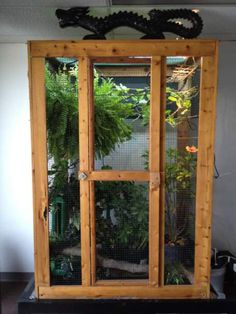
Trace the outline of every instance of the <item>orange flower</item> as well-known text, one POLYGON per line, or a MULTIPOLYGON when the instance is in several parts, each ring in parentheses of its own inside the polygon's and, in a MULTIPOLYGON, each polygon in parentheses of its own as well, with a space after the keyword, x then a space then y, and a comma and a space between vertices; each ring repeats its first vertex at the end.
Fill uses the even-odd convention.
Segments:
POLYGON ((191 153, 195 153, 199 150, 193 145, 191 146, 186 146, 186 150, 191 153))

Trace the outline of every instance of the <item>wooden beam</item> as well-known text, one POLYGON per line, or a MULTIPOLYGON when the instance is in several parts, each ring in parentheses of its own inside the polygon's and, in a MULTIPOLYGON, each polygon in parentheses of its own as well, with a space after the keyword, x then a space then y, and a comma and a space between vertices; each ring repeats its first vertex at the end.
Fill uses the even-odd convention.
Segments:
MULTIPOLYGON (((89 68, 89 78, 88 76, 89 84, 89 100, 88 98, 89 106, 89 126, 88 124, 89 130, 89 172, 92 172, 94 169, 95 148, 94 143, 94 136, 95 138, 94 129, 94 120, 95 122, 94 109, 94 67, 92 61, 90 61, 89 68)), ((90 199, 90 228, 91 248, 90 252, 91 256, 91 284, 94 285, 96 280, 96 217, 95 194, 95 185, 94 181, 89 181, 90 199)))
POLYGON ((38 295, 38 286, 47 286, 50 284, 49 263, 49 246, 48 223, 48 188, 47 165, 46 116, 45 89, 45 62, 44 58, 33 58, 29 60, 29 71, 30 93, 31 117, 31 130, 32 152, 32 167, 33 189, 34 211, 34 252, 35 274, 35 287, 36 295, 38 295))
POLYGON ((196 227, 195 232, 196 236, 195 243, 195 283, 206 283, 208 287, 207 294, 209 297, 211 250, 211 234, 212 200, 212 189, 214 157, 214 134, 215 128, 216 106, 217 76, 217 69, 218 55, 216 50, 216 56, 212 57, 206 57, 202 59, 201 76, 200 108, 199 115, 198 159, 197 166, 196 200, 196 227))
POLYGON ((123 280, 100 280, 96 281, 96 286, 131 286, 144 286, 144 287, 149 285, 149 281, 146 279, 127 279, 123 280))
MULTIPOLYGON (((137 57, 139 58, 131 57, 98 57, 96 58, 92 58, 91 62, 92 61, 94 63, 119 63, 140 64, 150 64, 151 58, 143 58, 137 57)), ((99 67, 99 64, 98 65, 99 67)))
POLYGON ((160 118, 161 96, 161 57, 157 56, 153 56, 151 63, 151 74, 150 117, 150 133, 149 156, 150 185, 149 200, 149 281, 151 286, 158 286, 159 284, 159 224, 160 180, 160 118))
MULTIPOLYGON (((91 73, 90 60, 84 56, 79 59, 79 71, 78 78, 79 87, 78 85, 79 95, 79 139, 80 167, 80 171, 84 172, 88 171, 90 167, 89 160, 89 111, 90 103, 89 105, 90 93, 90 79, 91 73)), ((82 284, 84 286, 89 286, 91 283, 91 270, 90 247, 90 185, 89 181, 85 180, 86 181, 80 181, 80 204, 81 226, 81 262, 82 284)))
POLYGON ((149 287, 141 286, 98 286, 93 287, 71 286, 65 286, 39 287, 39 297, 43 299, 62 299, 78 299, 86 297, 99 299, 100 298, 125 298, 154 299, 180 299, 184 298, 193 299, 202 299, 206 298, 205 286, 201 285, 193 286, 188 285, 176 286, 165 286, 161 288, 148 286, 149 287))
POLYGON ((164 275, 165 259, 164 261, 165 249, 165 166, 166 136, 166 124, 165 120, 166 100, 166 73, 167 71, 166 58, 162 56, 161 63, 161 97, 160 118, 161 116, 160 123, 160 180, 161 184, 160 189, 160 199, 159 218, 160 222, 159 225, 160 245, 159 250, 160 254, 159 269, 159 276, 160 286, 164 285, 164 275))
POLYGON ((140 56, 145 57, 154 55, 169 56, 192 56, 196 57, 201 56, 209 56, 214 55, 216 46, 216 41, 212 40, 133 40, 92 40, 87 41, 32 41, 31 44, 32 49, 31 52, 33 57, 73 57, 78 56, 101 57, 117 57, 140 56))
POLYGON ((91 181, 149 181, 150 175, 148 171, 126 171, 118 170, 120 171, 114 170, 99 170, 97 171, 92 171, 84 172, 88 175, 87 179, 91 181))

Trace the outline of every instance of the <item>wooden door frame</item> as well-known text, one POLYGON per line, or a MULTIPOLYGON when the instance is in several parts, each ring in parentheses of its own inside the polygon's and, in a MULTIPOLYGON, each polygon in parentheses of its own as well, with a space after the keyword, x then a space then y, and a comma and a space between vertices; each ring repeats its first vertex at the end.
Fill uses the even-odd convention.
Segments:
MULTIPOLYGON (((100 298, 125 297, 150 298, 209 298, 210 264, 212 183, 214 147, 215 107, 216 99, 218 47, 217 41, 211 40, 146 40, 122 41, 118 40, 104 41, 32 41, 28 43, 29 55, 29 64, 31 116, 33 173, 34 207, 35 278, 36 296, 40 298, 79 298, 83 297, 100 298), (160 213, 151 209, 150 214, 151 218, 160 221, 155 228, 151 220, 150 225, 153 231, 160 229, 162 233, 158 241, 154 241, 154 237, 158 237, 159 233, 150 236, 151 247, 156 250, 160 247, 163 256, 157 258, 151 252, 150 275, 149 284, 127 285, 94 285, 94 275, 91 271, 91 258, 86 247, 91 246, 90 215, 89 209, 93 200, 89 200, 88 196, 93 188, 93 180, 98 178, 99 173, 93 171, 93 165, 88 156, 93 152, 89 148, 88 142, 93 130, 89 126, 88 120, 91 116, 92 108, 91 101, 91 83, 88 79, 91 68, 91 59, 102 57, 112 57, 127 58, 131 56, 152 56, 152 75, 159 83, 161 92, 158 97, 153 97, 153 103, 159 104, 165 100, 165 72, 157 69, 164 69, 164 59, 168 56, 182 56, 180 55, 202 57, 201 86, 199 121, 199 136, 197 174, 195 263, 195 281, 193 285, 179 286, 163 286, 163 275, 164 241, 163 237, 164 219, 163 174, 164 168, 164 142, 163 119, 158 122, 161 132, 152 144, 160 148, 161 155, 155 153, 150 159, 152 170, 149 178, 151 187, 155 192, 150 204, 158 201, 160 213), (87 73, 87 78, 80 85, 80 96, 86 105, 80 114, 80 130, 82 138, 80 145, 81 155, 86 156, 79 169, 87 171, 91 180, 81 181, 81 200, 84 208, 81 213, 81 227, 83 236, 82 259, 83 278, 81 286, 50 286, 48 227, 47 172, 45 106, 44 61, 45 57, 70 57, 79 58, 83 73, 87 73), (161 189, 155 185, 156 175, 161 176, 161 189), (156 156, 157 162, 153 163, 156 156)), ((150 131, 157 135, 158 125, 150 123, 150 131)), ((164 114, 163 104, 156 113, 159 117, 164 114)), ((128 180, 132 174, 126 173, 122 175, 128 180)), ((146 176, 145 171, 139 175, 142 179, 146 176)), ((117 179, 118 174, 114 172, 112 176, 117 179)), ((109 180, 112 174, 107 173, 109 180)), ((153 107, 154 112, 158 109, 153 107)), ((102 174, 104 181, 104 172, 102 174)), ((154 80, 151 85, 155 84, 154 80)))

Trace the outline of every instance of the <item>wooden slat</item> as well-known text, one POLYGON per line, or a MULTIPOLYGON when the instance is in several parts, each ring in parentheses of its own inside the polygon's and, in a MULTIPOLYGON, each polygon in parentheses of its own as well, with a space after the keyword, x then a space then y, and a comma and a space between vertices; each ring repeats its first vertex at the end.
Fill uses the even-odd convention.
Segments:
POLYGON ((115 171, 109 170, 103 170, 99 171, 100 170, 96 171, 87 172, 88 178, 88 180, 95 181, 149 181, 149 179, 150 175, 148 171, 119 171, 113 170, 115 171))
POLYGON ((32 49, 32 56, 37 57, 69 57, 80 56, 101 57, 112 57, 143 56, 143 57, 155 55, 168 56, 175 56, 179 55, 190 56, 210 56, 215 54, 216 41, 212 40, 164 40, 147 40, 143 41, 139 40, 126 41, 122 40, 111 40, 107 41, 97 40, 91 40, 87 41, 31 41, 32 49))
MULTIPOLYGON (((89 113, 89 102, 90 88, 89 84, 90 68, 90 61, 87 57, 82 57, 79 61, 79 88, 79 141, 80 163, 80 171, 85 172, 89 170, 89 113)), ((81 261, 82 283, 83 286, 89 286, 91 282, 91 271, 90 248, 90 200, 89 195, 90 189, 90 185, 89 181, 85 180, 86 181, 80 181, 80 204, 81 226, 81 261)))
MULTIPOLYGON (((91 258, 91 284, 94 285, 96 280, 96 218, 95 195, 95 183, 92 181, 89 182, 90 194, 90 224, 91 252, 90 250, 91 258)), ((90 61, 89 69, 90 73, 89 78, 89 100, 88 98, 89 104, 89 159, 89 173, 94 169, 94 158, 95 154, 94 149, 94 118, 95 120, 94 113, 94 94, 93 86, 94 84, 93 77, 94 79, 93 72, 94 71, 92 61, 90 61)))
POLYGON ((150 64, 151 58, 145 58, 137 57, 139 58, 129 57, 102 57, 98 58, 92 58, 92 62, 97 63, 121 63, 138 64, 150 64))
POLYGON ((156 299, 162 298, 163 299, 180 299, 184 298, 193 299, 201 299, 206 298, 205 287, 201 285, 193 286, 186 285, 184 286, 166 286, 161 288, 157 287, 129 286, 124 287, 116 286, 97 286, 93 287, 71 286, 60 286, 44 287, 40 287, 39 292, 40 298, 45 299, 49 298, 52 299, 71 299, 69 298, 77 299, 86 297, 93 298, 128 298, 126 297, 145 299, 145 298, 156 299))
POLYGON ((135 279, 131 280, 127 279, 125 280, 100 280, 96 281, 96 286, 133 286, 148 286, 149 282, 148 280, 144 279, 135 279))
POLYGON ((155 286, 159 286, 159 214, 160 180, 160 117, 161 95, 161 57, 156 56, 152 58, 151 65, 151 90, 150 113, 150 134, 149 157, 150 184, 149 203, 149 277, 150 285, 155 286))
POLYGON ((165 167, 165 159, 166 141, 165 143, 166 135, 166 128, 165 130, 166 124, 165 120, 166 100, 166 75, 167 69, 166 62, 166 58, 162 57, 161 62, 162 63, 161 70, 161 99, 160 118, 161 116, 160 123, 160 168, 161 178, 160 183, 161 181, 160 192, 160 206, 159 210, 160 214, 160 222, 159 226, 160 244, 159 251, 160 251, 159 274, 160 286, 164 285, 164 266, 165 260, 164 262, 165 238, 164 236, 165 232, 165 173, 164 175, 165 167))
POLYGON ((38 286, 48 286, 50 282, 49 267, 49 248, 48 225, 48 202, 47 179, 47 158, 46 135, 45 84, 45 64, 43 58, 33 58, 29 60, 29 70, 30 92, 31 114, 32 165, 34 212, 34 251, 35 273, 35 284, 36 296, 38 293, 38 286))
POLYGON ((217 53, 215 57, 206 57, 202 59, 201 78, 200 107, 199 116, 199 129, 198 152, 197 177, 196 196, 196 222, 195 259, 195 283, 205 283, 209 286, 207 293, 209 297, 211 246, 211 228, 212 206, 212 188, 213 174, 214 152, 214 139, 216 99, 217 71, 217 53))

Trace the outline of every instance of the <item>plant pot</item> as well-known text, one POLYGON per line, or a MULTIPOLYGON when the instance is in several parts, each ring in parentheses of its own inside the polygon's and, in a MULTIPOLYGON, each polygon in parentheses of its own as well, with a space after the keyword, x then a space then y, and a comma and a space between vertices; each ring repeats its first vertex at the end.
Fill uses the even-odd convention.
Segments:
POLYGON ((177 262, 181 262, 182 260, 182 252, 183 248, 181 246, 177 245, 173 245, 165 244, 165 263, 168 264, 172 264, 177 262))

